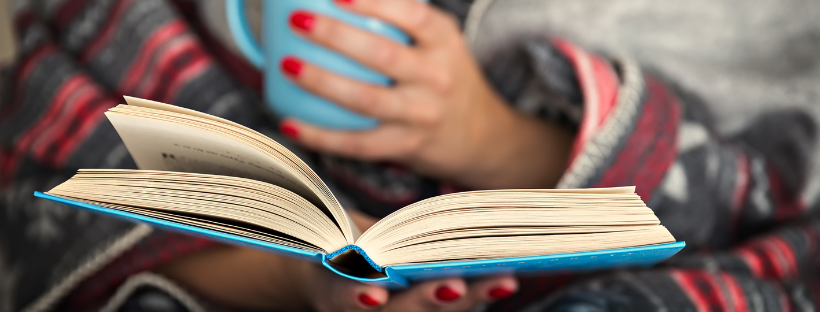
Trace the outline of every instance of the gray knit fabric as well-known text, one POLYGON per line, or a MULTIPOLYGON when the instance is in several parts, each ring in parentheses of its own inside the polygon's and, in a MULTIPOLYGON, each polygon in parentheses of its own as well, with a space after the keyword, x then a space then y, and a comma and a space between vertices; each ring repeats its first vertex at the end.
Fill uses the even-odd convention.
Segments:
MULTIPOLYGON (((761 114, 792 107, 807 111, 816 119, 820 119, 820 0, 702 0, 680 1, 623 0, 475 0, 465 27, 466 36, 478 58, 485 63, 510 46, 528 38, 550 34, 563 37, 583 47, 608 55, 628 56, 638 61, 642 68, 653 70, 703 99, 719 122, 716 129, 724 135, 737 132, 761 114)), ((813 197, 820 195, 820 182, 815 180, 808 186, 813 197)), ((810 176, 820 176, 820 157, 815 157, 810 176)))

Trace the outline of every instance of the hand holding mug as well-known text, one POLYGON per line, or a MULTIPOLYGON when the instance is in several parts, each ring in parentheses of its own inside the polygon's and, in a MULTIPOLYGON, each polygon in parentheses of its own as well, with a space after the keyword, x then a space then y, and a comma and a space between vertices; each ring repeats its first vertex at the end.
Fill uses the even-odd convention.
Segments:
POLYGON ((402 163, 419 172, 474 188, 505 188, 552 187, 562 173, 571 144, 572 134, 556 126, 516 112, 492 90, 467 47, 455 19, 425 3, 413 0, 336 0, 340 6, 357 14, 374 17, 397 27, 414 39, 414 46, 404 45, 324 15, 302 10, 291 13, 290 20, 292 30, 310 41, 347 57, 395 80, 392 86, 373 84, 334 73, 294 55, 287 56, 281 62, 281 70, 298 86, 359 114, 378 119, 378 127, 366 130, 339 130, 325 128, 293 118, 285 120, 280 127, 284 133, 310 149, 359 159, 402 163))

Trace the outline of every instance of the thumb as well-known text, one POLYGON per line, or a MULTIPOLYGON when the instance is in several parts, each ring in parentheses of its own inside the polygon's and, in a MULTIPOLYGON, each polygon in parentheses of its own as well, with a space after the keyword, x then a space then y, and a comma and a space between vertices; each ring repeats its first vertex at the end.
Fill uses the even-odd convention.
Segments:
POLYGON ((326 285, 331 287, 319 287, 330 291, 327 293, 323 293, 317 288, 314 289, 315 307, 320 311, 366 311, 375 310, 382 306, 388 301, 389 293, 386 289, 358 282, 327 272, 329 275, 325 276, 328 278, 326 285))
POLYGON ((376 308, 383 305, 388 301, 389 295, 387 290, 379 287, 367 285, 358 285, 353 292, 352 295, 347 297, 355 300, 355 306, 361 309, 368 310, 376 308))

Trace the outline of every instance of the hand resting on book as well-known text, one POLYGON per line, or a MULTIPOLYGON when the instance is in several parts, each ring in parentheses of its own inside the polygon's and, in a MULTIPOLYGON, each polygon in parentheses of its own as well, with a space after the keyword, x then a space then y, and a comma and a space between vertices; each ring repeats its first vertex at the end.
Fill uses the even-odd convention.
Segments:
MULTIPOLYGON (((204 296, 233 306, 251 309, 276 309, 280 311, 299 311, 312 308, 318 311, 367 311, 379 306, 380 311, 466 311, 480 304, 501 299, 514 293, 518 286, 514 278, 506 276, 485 279, 469 283, 457 278, 445 279, 421 283, 399 293, 390 294, 386 289, 356 282, 333 273, 320 265, 249 248, 226 246, 221 248, 197 254, 169 264, 158 271, 204 296)), ((353 211, 350 218, 362 229, 366 229, 378 220, 353 211)))

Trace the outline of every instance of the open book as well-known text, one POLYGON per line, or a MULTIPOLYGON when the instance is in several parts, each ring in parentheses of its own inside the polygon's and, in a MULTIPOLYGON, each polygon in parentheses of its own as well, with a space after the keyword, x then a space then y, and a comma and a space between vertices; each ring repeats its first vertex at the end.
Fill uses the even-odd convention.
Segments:
POLYGON ((468 277, 515 271, 577 270, 630 266, 649 266, 672 256, 685 245, 677 242, 635 192, 633 187, 566 190, 506 190, 469 192, 444 195, 417 202, 386 217, 360 234, 328 188, 310 168, 293 153, 271 139, 238 124, 202 113, 151 101, 126 97, 128 105, 119 105, 106 113, 141 170, 84 170, 48 192, 35 195, 72 206, 295 256, 318 261, 337 273, 355 279, 391 287, 403 287, 414 281, 455 275, 468 277))

